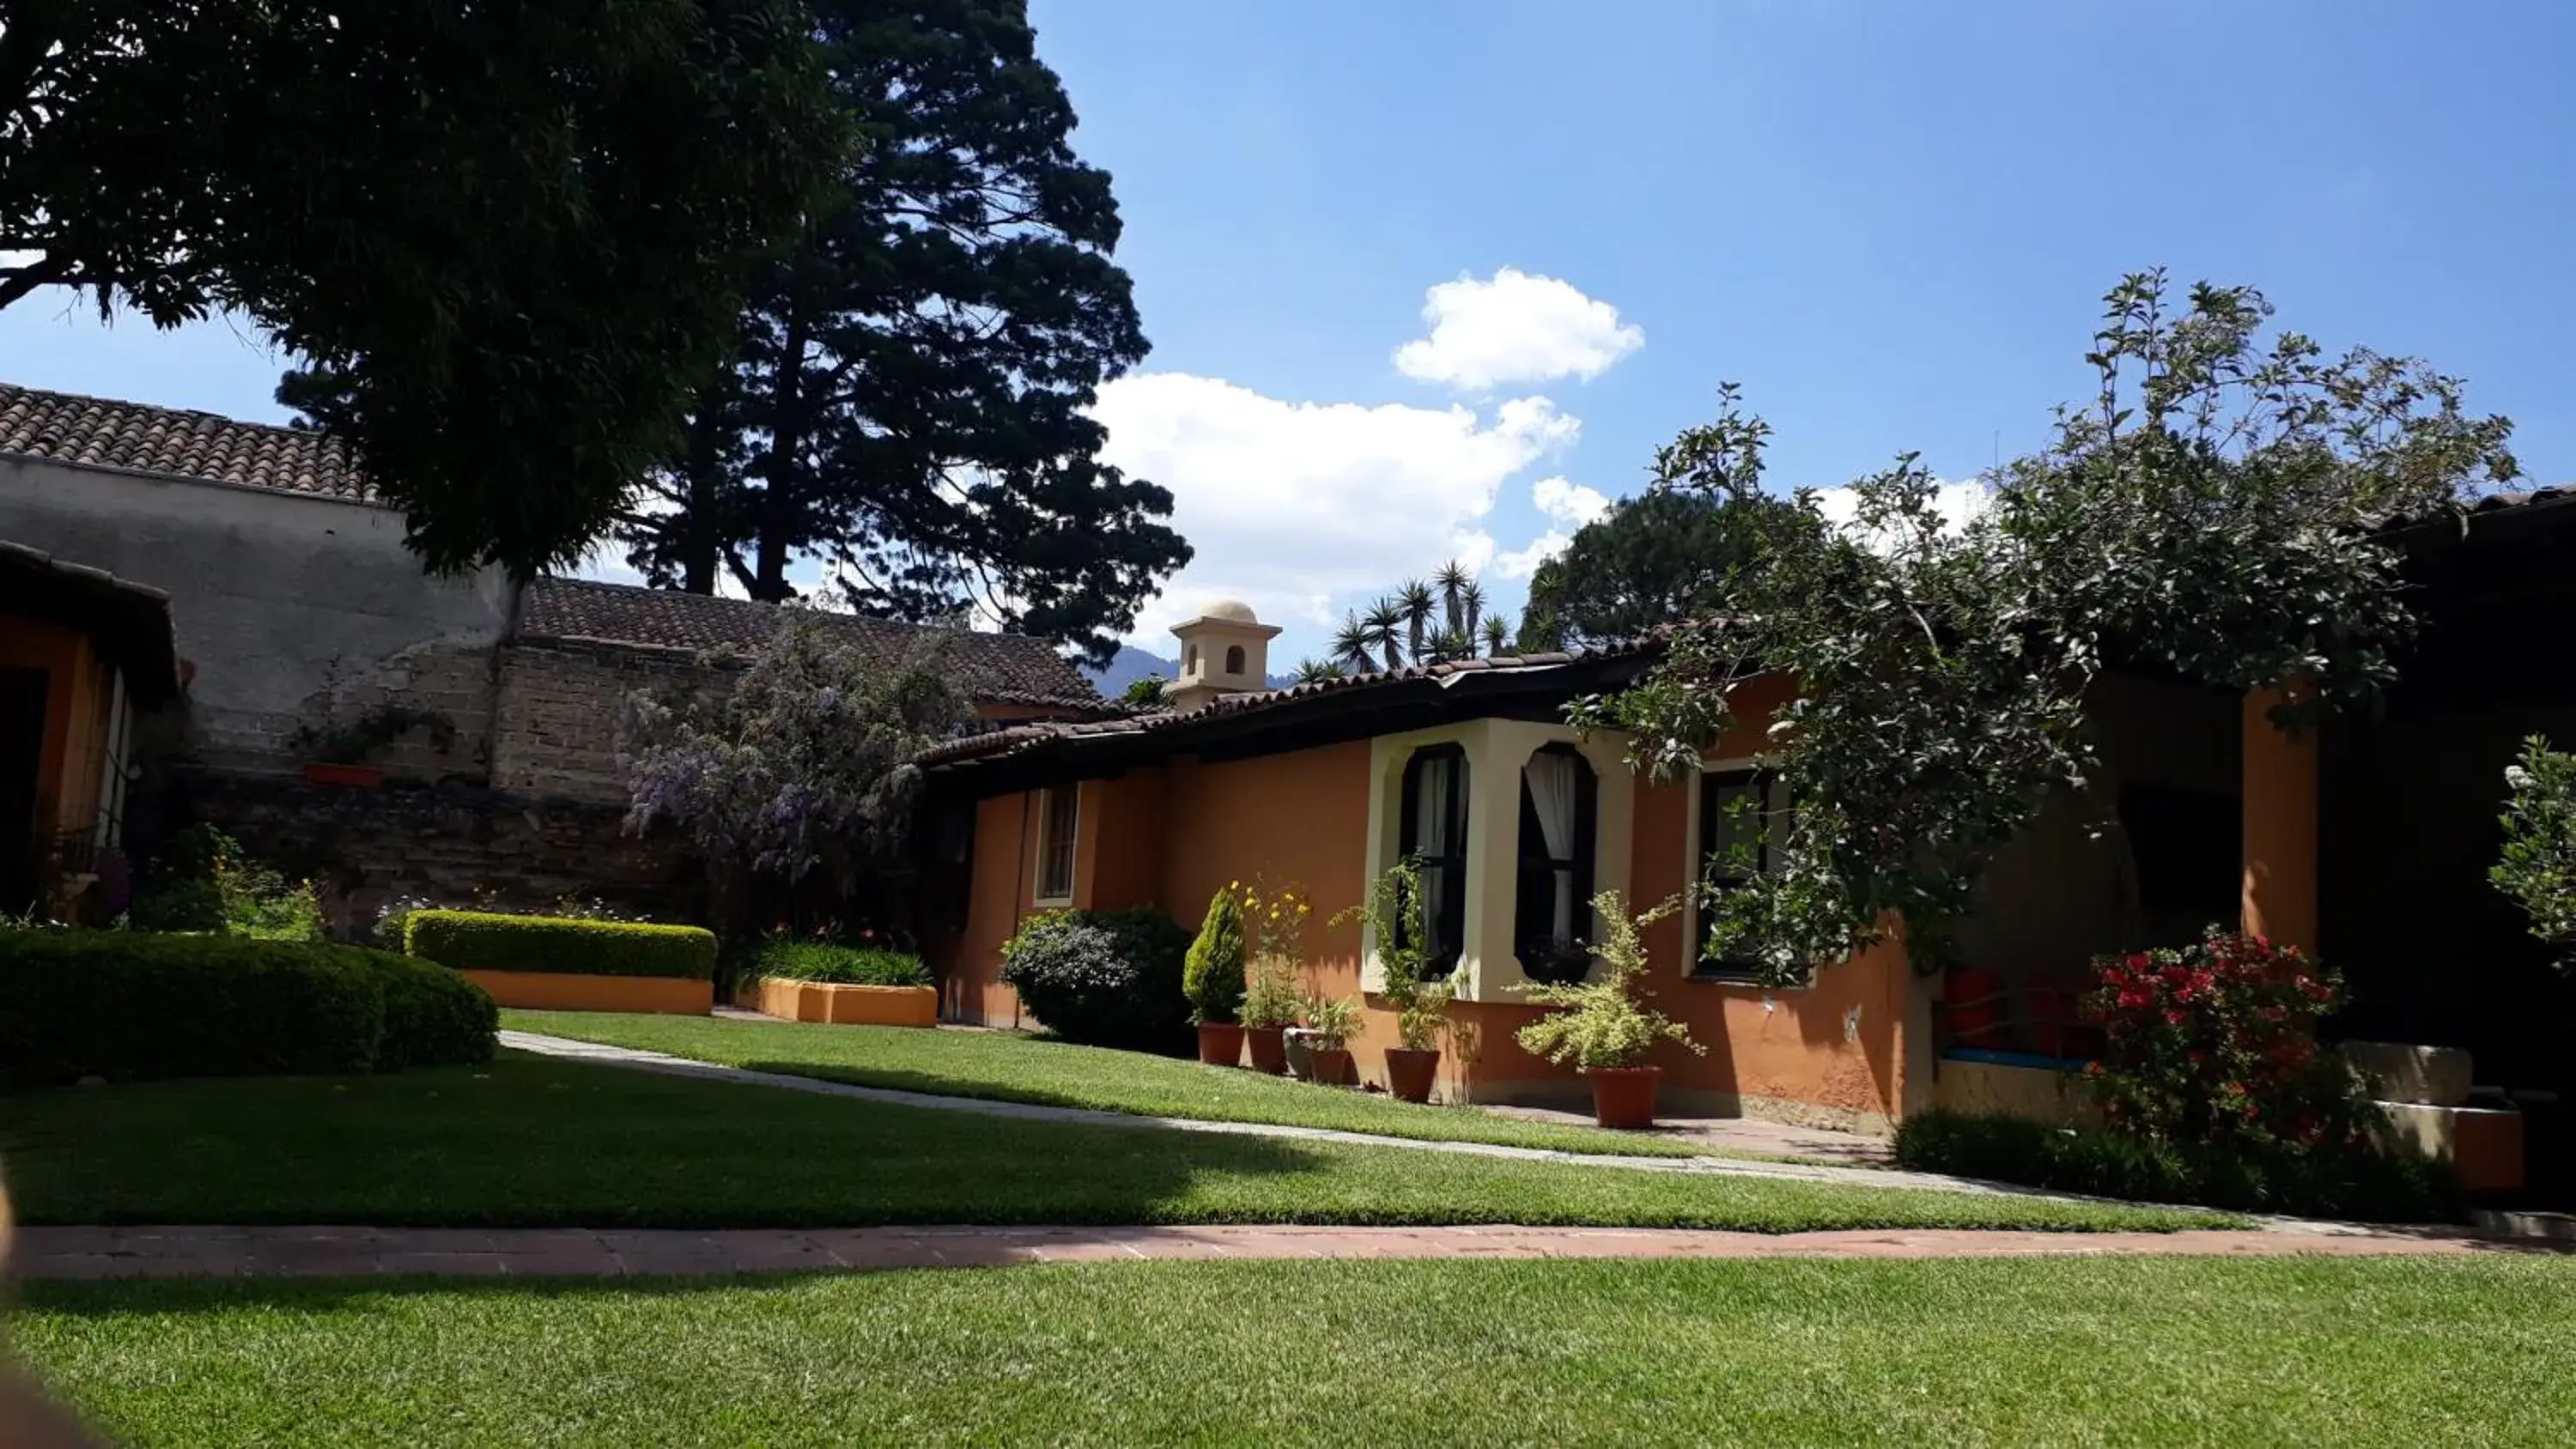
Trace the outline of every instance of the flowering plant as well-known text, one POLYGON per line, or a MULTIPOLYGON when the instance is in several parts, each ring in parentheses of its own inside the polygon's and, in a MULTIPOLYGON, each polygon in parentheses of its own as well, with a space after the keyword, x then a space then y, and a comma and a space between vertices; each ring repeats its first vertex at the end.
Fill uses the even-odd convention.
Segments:
POLYGON ((2100 957, 2093 963, 2098 983, 2083 1001, 2086 1014, 2104 1025, 2108 1050, 2086 1070, 2110 1126, 2131 1135, 2183 1143, 2300 1147, 2348 1141, 2360 1127, 2363 1097, 2356 1074, 2339 1055, 2318 1049, 2316 1023, 2342 1003, 2341 976, 2292 947, 2214 928, 2198 945, 2100 957))
POLYGON ((1292 886, 1269 888, 1257 880, 1250 886, 1231 881, 1227 889, 1240 899, 1246 961, 1244 991, 1237 1019, 1249 1028, 1287 1027, 1298 1023, 1302 1005, 1298 985, 1304 927, 1312 904, 1292 886))

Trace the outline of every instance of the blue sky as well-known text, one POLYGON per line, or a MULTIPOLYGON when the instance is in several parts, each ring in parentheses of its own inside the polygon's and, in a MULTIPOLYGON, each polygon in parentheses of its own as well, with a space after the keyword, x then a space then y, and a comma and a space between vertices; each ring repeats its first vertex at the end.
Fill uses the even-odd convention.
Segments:
MULTIPOLYGON (((2576 6, 2527 4, 1630 3, 1202 3, 1198 0, 1037 0, 1041 54, 1062 73, 1083 120, 1076 147, 1114 174, 1152 357, 1103 399, 1115 456, 1174 488, 1200 557, 1143 620, 1144 644, 1210 593, 1242 594, 1287 630, 1274 664, 1320 649, 1326 618, 1456 551, 1481 558, 1500 602, 1517 606, 1517 574, 1596 500, 1635 491, 1654 445, 1709 412, 1716 383, 1733 378, 1778 429, 1773 476, 1783 485, 1841 483, 1910 448, 1959 479, 2043 439, 2051 403, 2078 395, 2099 293, 2126 269, 2263 286, 2287 322, 2327 343, 2418 354, 2469 380, 2472 405, 2514 416, 2522 461, 2542 481, 2575 480, 2576 192, 2576 6)), ((104 334, 39 297, 0 315, 0 375, 28 383, 267 417, 276 362, 220 327, 162 336, 130 321, 104 334)))

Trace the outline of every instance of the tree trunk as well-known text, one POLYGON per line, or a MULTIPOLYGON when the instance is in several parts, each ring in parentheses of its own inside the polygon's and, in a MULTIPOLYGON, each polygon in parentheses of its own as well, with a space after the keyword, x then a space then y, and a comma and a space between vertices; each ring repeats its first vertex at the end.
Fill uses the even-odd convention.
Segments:
POLYGON ((781 603, 791 596, 784 572, 799 540, 794 537, 796 510, 804 466, 802 456, 812 424, 804 386, 808 326, 801 309, 791 305, 787 312, 778 369, 773 381, 769 459, 759 513, 755 577, 750 590, 753 599, 781 603))

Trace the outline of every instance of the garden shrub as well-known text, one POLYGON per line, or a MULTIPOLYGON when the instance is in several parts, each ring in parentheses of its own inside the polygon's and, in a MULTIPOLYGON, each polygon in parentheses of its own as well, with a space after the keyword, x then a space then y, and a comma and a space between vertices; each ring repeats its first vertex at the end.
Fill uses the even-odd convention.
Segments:
POLYGON ((311 881, 289 882, 281 872, 251 859, 236 839, 202 822, 177 832, 156 863, 157 886, 134 899, 128 921, 137 930, 166 932, 211 932, 271 940, 318 941, 325 937, 320 902, 311 881))
POLYGON ((2357 1143, 2302 1147, 2286 1144, 2202 1145, 2153 1140, 2096 1127, 2061 1127, 2012 1116, 1933 1111, 1910 1116, 1899 1126, 1894 1155, 1900 1167, 2105 1197, 2283 1214, 2387 1222, 2458 1221, 2463 1214, 2460 1192, 2452 1172, 2439 1163, 2382 1156, 2357 1143))
POLYGON ((884 948, 846 946, 817 941, 774 938, 760 943, 752 961, 752 975, 821 983, 887 986, 931 986, 934 981, 926 965, 913 953, 884 948))
POLYGON ((92 1075, 114 1080, 217 1075, 340 1074, 489 1059, 498 1015, 487 993, 461 977, 386 953, 322 943, 266 941, 227 936, 65 929, 0 929, 0 1087, 64 1085, 92 1075))
POLYGON ((2109 1127, 2155 1140, 2215 1146, 2342 1146, 2355 1139, 2365 1119, 2366 1093, 2357 1072, 2338 1054, 2318 1048, 2316 1025, 2342 1002, 2341 977, 2294 948, 2213 928, 2198 945, 2097 958, 2097 984, 2083 1002, 2088 1015, 2104 1024, 2107 1048, 2086 1070, 2109 1127))
POLYGON ((1181 990, 1185 953, 1192 936, 1158 908, 1143 907, 1120 911, 1051 911, 1032 916, 1003 948, 1002 978, 1045 1027, 1068 1040, 1086 1044, 1170 1052, 1181 1050, 1188 1038, 1187 1002, 1181 990))
POLYGON ((406 953, 458 969, 713 979, 719 946, 712 932, 692 926, 431 909, 410 911, 403 924, 406 953))
POLYGON ((1207 1023, 1235 1023, 1246 995, 1245 946, 1241 907, 1231 886, 1214 893, 1199 930, 1186 951, 1184 962, 1183 989, 1196 1021, 1207 1023))

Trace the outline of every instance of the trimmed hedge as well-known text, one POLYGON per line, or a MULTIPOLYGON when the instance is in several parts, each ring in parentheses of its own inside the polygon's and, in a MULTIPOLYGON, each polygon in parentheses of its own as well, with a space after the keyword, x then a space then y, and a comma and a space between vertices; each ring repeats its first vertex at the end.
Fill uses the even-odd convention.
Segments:
POLYGON ((848 947, 813 941, 781 939, 762 942, 753 958, 752 975, 820 983, 931 987, 934 979, 925 964, 912 953, 880 948, 848 947))
POLYGON ((2094 1127, 2060 1127, 2012 1116, 1935 1110, 1907 1118, 1900 1126, 1893 1151, 1898 1166, 2102 1197, 2313 1217, 2380 1222, 2455 1222, 2465 1217, 2456 1178, 2443 1164, 2384 1156, 2361 1147, 2299 1151, 2226 1149, 2150 1141, 2094 1127))
POLYGON ((407 954, 459 969, 677 978, 711 980, 715 974, 719 946, 712 932, 693 926, 431 909, 411 911, 403 927, 407 954))
POLYGON ((1193 936, 1159 908, 1141 907, 1118 911, 1050 911, 1029 917, 1004 948, 1001 976, 1045 1028, 1071 1042, 1178 1054, 1189 1049, 1189 1004, 1181 991, 1185 955, 1193 936))
POLYGON ((223 936, 45 928, 0 930, 0 1087, 57 1086, 95 1075, 114 1081, 187 1076, 342 1074, 490 1060, 499 1017, 488 993, 451 972, 387 953, 356 947, 223 936))

